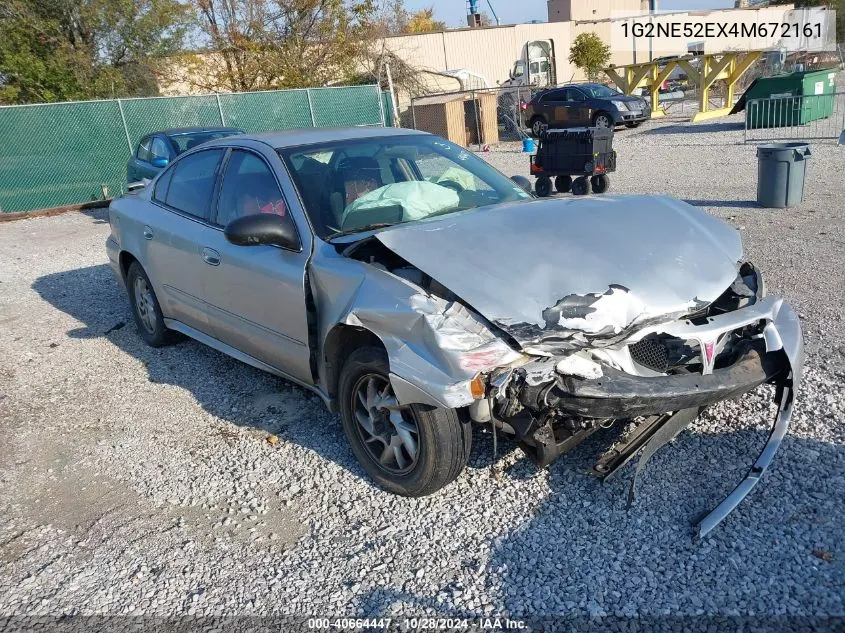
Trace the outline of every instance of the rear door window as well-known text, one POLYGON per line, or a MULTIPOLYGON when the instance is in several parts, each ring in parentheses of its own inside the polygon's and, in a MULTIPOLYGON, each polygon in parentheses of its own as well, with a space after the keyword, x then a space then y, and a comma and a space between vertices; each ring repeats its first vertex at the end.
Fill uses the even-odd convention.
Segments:
POLYGON ((166 197, 166 204, 175 209, 204 220, 209 221, 211 213, 211 204, 219 165, 224 153, 224 149, 215 149, 195 153, 177 162, 174 166, 166 197))
POLYGON ((154 191, 153 198, 159 202, 166 203, 166 201, 169 185, 175 168, 170 168, 162 173, 156 182, 154 191))

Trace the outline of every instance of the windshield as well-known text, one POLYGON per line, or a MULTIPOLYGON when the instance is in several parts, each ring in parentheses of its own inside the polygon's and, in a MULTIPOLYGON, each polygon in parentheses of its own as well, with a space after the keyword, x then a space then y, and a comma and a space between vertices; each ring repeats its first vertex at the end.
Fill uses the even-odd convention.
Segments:
POLYGON ((623 96, 619 92, 603 85, 582 85, 578 87, 593 98, 609 98, 623 96))
POLYGON ((168 135, 177 150, 178 155, 202 143, 238 134, 243 132, 232 130, 217 130, 213 131, 204 131, 180 133, 168 135))
POLYGON ((439 137, 426 135, 357 140, 278 150, 290 172, 317 235, 325 240, 340 233, 353 233, 375 227, 421 220, 438 215, 505 202, 532 198, 529 194, 474 154, 439 137))

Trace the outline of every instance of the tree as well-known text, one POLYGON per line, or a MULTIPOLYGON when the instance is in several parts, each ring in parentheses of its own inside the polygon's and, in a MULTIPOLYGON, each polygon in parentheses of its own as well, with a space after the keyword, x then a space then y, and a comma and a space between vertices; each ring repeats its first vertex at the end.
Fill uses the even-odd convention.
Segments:
POLYGON ((399 94, 403 93, 415 96, 427 93, 429 89, 419 69, 391 50, 389 36, 406 34, 411 15, 407 10, 403 0, 380 0, 376 7, 376 11, 368 28, 366 38, 369 42, 359 63, 359 71, 347 79, 348 83, 359 84, 379 84, 384 91, 390 88, 387 78, 387 68, 389 67, 394 90, 399 94))
POLYGON ((194 0, 203 43, 210 52, 195 59, 192 82, 203 88, 217 90, 245 91, 320 85, 352 75, 367 46, 366 38, 375 10, 374 0, 194 0))
POLYGON ((157 94, 157 85, 152 70, 152 58, 181 48, 186 30, 187 8, 177 0, 3 0, 0 10, 0 102, 18 103, 157 94))
POLYGON ((447 26, 445 22, 434 19, 434 8, 426 8, 418 11, 410 15, 407 24, 403 30, 406 33, 422 33, 443 31, 447 30, 447 26))
POLYGON ((610 56, 610 47, 602 41, 600 37, 594 33, 582 33, 576 37, 570 49, 569 62, 584 71, 590 81, 597 79, 599 73, 608 63, 610 56))

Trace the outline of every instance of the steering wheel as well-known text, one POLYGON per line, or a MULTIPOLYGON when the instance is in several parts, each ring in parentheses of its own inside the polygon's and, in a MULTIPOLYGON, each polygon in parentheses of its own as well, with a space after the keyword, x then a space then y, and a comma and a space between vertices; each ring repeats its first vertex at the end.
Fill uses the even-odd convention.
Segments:
POLYGON ((456 181, 452 180, 444 180, 436 182, 439 185, 453 190, 460 194, 466 191, 466 188, 456 181))

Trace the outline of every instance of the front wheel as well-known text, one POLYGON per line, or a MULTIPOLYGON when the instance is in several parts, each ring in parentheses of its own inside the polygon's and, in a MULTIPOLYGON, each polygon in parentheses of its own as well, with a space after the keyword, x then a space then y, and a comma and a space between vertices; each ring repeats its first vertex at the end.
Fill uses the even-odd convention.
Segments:
POLYGON ((339 388, 340 410, 344 431, 355 456, 373 480, 386 490, 403 496, 416 497, 432 494, 456 479, 466 466, 471 446, 471 426, 460 421, 456 410, 418 405, 400 406, 390 384, 388 360, 383 350, 375 347, 364 347, 353 352, 343 365, 339 388))
POLYGON ((532 134, 535 138, 539 138, 543 130, 548 127, 546 121, 541 117, 536 117, 530 122, 530 127, 532 134))
POLYGON ((613 120, 609 114, 601 112, 596 115, 593 120, 593 126, 597 128, 608 128, 612 129, 614 127, 613 120))

